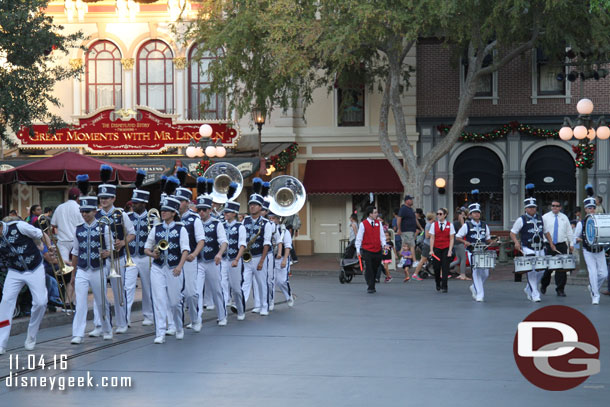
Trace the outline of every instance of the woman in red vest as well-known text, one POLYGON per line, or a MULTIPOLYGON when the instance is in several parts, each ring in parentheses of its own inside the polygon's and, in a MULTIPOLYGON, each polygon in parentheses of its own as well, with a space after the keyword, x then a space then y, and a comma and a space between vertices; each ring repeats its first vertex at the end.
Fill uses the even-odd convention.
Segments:
POLYGON ((438 219, 430 228, 430 246, 433 251, 432 258, 434 258, 434 265, 436 285, 437 291, 448 292, 447 281, 450 268, 450 263, 453 257, 453 250, 455 231, 453 224, 449 223, 446 219, 448 212, 446 208, 440 208, 436 214, 438 219))
POLYGON ((382 248, 389 249, 386 244, 384 231, 380 221, 377 219, 378 213, 377 209, 373 206, 368 206, 365 211, 366 218, 360 223, 355 242, 355 245, 358 255, 362 254, 365 264, 366 269, 365 273, 365 277, 367 284, 367 293, 375 293, 375 281, 376 273, 381 264, 382 258, 382 248))

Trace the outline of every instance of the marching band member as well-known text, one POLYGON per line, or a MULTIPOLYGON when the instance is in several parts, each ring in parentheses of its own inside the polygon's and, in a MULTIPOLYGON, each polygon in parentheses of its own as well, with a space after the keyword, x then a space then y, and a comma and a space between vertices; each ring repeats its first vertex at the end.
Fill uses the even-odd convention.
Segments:
MULTIPOLYGON (((526 184, 526 197, 524 201, 525 213, 516 219, 510 233, 516 249, 520 251, 526 256, 544 256, 544 250, 542 244, 543 240, 544 230, 542 219, 537 213, 537 204, 534 196, 534 184, 526 184), (518 234, 520 237, 520 242, 517 238, 518 234)), ((535 269, 535 265, 532 265, 532 271, 527 273, 528 282, 524 290, 529 301, 540 302, 540 293, 538 289, 538 284, 544 273, 535 269)))
POLYGON ((32 295, 31 315, 24 347, 28 352, 35 348, 37 334, 46 309, 48 298, 43 260, 41 252, 42 246, 37 241, 43 239, 48 248, 52 246, 50 240, 40 229, 20 220, 10 220, 6 218, 0 224, 0 253, 6 257, 8 270, 4 284, 0 306, 0 322, 9 322, 6 326, 0 327, 0 354, 5 354, 7 343, 9 338, 13 315, 16 302, 23 285, 27 285, 32 295))
MULTIPOLYGON (((154 259, 151 268, 151 283, 155 322, 155 344, 161 344, 165 342, 165 337, 168 326, 167 320, 171 319, 176 328, 176 339, 180 340, 184 338, 182 299, 181 293, 184 282, 184 276, 182 270, 190 250, 189 238, 186 228, 181 224, 174 221, 175 215, 179 213, 180 201, 171 196, 167 196, 161 205, 161 215, 163 223, 154 226, 148 236, 145 246, 145 254, 154 259), (162 246, 167 243, 167 247, 162 246)), ((174 177, 169 177, 167 182, 174 182, 174 177)), ((179 180, 175 179, 176 185, 179 180)))
POLYGON ((81 344, 85 333, 88 308, 87 301, 89 288, 93 292, 94 300, 94 305, 99 315, 104 315, 101 322, 101 330, 105 341, 113 338, 109 307, 102 308, 107 302, 105 285, 106 277, 100 276, 105 258, 109 257, 112 246, 111 232, 109 227, 96 220, 97 204, 97 196, 84 196, 88 189, 88 176, 84 175, 79 181, 79 185, 83 194, 80 199, 80 209, 84 222, 76 228, 72 252, 72 264, 75 271, 72 275, 70 283, 74 288, 76 299, 76 310, 72 326, 72 344, 81 344))
POLYGON ((479 197, 479 191, 474 189, 471 193, 474 201, 469 206, 470 219, 465 222, 456 234, 456 240, 463 243, 466 247, 470 265, 471 265, 473 277, 473 284, 469 286, 473 299, 478 302, 484 301, 484 284, 489 275, 489 268, 475 268, 473 264, 473 260, 472 256, 475 243, 480 242, 491 243, 490 232, 489 226, 484 222, 480 220, 481 216, 480 204, 478 203, 479 197))
MULTIPOLYGON (((197 279, 199 298, 199 315, 202 315, 202 309, 212 310, 215 309, 214 301, 211 290, 204 290, 205 276, 204 272, 198 272, 197 279)), ((202 195, 210 196, 211 192, 213 191, 214 179, 202 177, 198 177, 198 198, 202 195)), ((211 215, 214 219, 219 219, 214 216, 214 210, 212 210, 211 215)), ((214 204, 212 200, 212 208, 214 204)))
MULTIPOLYGON (((573 249, 572 243, 573 239, 573 233, 570 221, 566 215, 560 212, 561 208, 561 203, 557 200, 553 200, 551 204, 552 210, 542 216, 545 232, 545 239, 548 249, 548 254, 552 256, 562 255, 572 253, 573 249)), ((564 290, 567 280, 567 271, 562 269, 560 270, 555 270, 555 279, 557 296, 566 297, 564 290)), ((547 269, 542 277, 540 291, 545 295, 546 289, 550 283, 551 277, 553 270, 547 269)))
MULTIPOLYGON (((190 318, 191 326, 195 332, 200 332, 201 328, 201 321, 199 318, 199 310, 198 306, 199 298, 199 294, 197 289, 198 257, 204 246, 204 231, 199 215, 188 209, 192 198, 192 192, 189 188, 180 187, 176 189, 174 197, 180 201, 179 213, 182 223, 186 229, 189 237, 189 246, 190 250, 183 268, 184 276, 184 283, 183 294, 190 318)), ((181 185, 185 184, 187 169, 183 167, 178 169, 177 173, 177 177, 180 181, 181 185)))
POLYGON ((139 274, 142 287, 142 302, 143 326, 151 326, 154 319, 150 278, 150 258, 144 254, 144 248, 149 232, 147 204, 149 200, 150 192, 140 189, 141 186, 146 176, 146 172, 142 170, 137 170, 136 187, 132 194, 133 212, 128 215, 134 226, 135 238, 129 244, 130 255, 136 266, 127 268, 125 285, 126 289, 127 305, 127 318, 128 324, 131 323, 131 309, 134 301, 136 288, 137 278, 139 274))
MULTIPOLYGON (((608 269, 605 258, 605 253, 602 246, 590 246, 586 238, 586 222, 587 218, 579 221, 574 231, 574 237, 576 242, 582 243, 584 257, 588 270, 590 283, 588 289, 591 296, 593 305, 598 305, 600 300, 600 290, 608 276, 608 269)), ((589 183, 585 187, 588 196, 584 201, 586 215, 594 215, 596 212, 596 203, 593 188, 589 183)))
POLYGON ((222 261, 222 269, 228 270, 228 278, 234 304, 231 308, 235 307, 234 312, 237 312, 237 320, 245 320, 245 305, 244 294, 242 288, 242 270, 243 266, 242 257, 246 247, 246 230, 241 222, 237 222, 236 218, 240 208, 240 203, 230 201, 225 204, 224 211, 224 215, 226 222, 225 226, 228 244, 226 254, 222 261))
MULTIPOLYGON (((115 240, 113 246, 116 254, 115 259, 118 259, 118 272, 122 278, 110 278, 113 293, 115 314, 117 321, 117 328, 115 332, 118 334, 127 333, 128 325, 126 301, 121 305, 121 297, 125 298, 125 270, 126 256, 125 246, 129 244, 135 237, 135 231, 132 223, 127 214, 123 210, 121 213, 121 220, 117 223, 115 211, 121 209, 115 207, 114 203, 116 199, 116 185, 108 184, 113 170, 109 165, 103 164, 100 169, 100 176, 102 183, 98 187, 98 196, 101 207, 95 215, 98 220, 104 216, 108 217, 112 222, 110 226, 111 231, 115 240)), ((89 336, 99 336, 101 333, 101 321, 100 317, 97 313, 97 305, 94 308, 94 317, 95 329, 89 333, 89 336)), ((107 305, 109 308, 109 301, 107 305)))
POLYGON ((274 295, 275 287, 279 287, 286 299, 288 306, 292 307, 294 303, 288 277, 288 273, 290 264, 290 254, 292 247, 292 239, 290 234, 286 229, 284 225, 280 223, 281 221, 280 217, 272 212, 268 212, 268 218, 277 226, 276 235, 277 248, 275 255, 273 286, 272 291, 269 296, 270 298, 269 309, 273 311, 274 305, 274 295))
POLYGON ((273 228, 269 221, 263 218, 261 214, 264 202, 264 196, 266 196, 269 188, 268 183, 265 187, 260 177, 253 180, 253 187, 254 193, 250 195, 248 203, 250 215, 245 218, 243 222, 245 228, 247 232, 247 248, 251 257, 251 261, 246 262, 244 258, 244 280, 242 286, 245 296, 245 301, 247 302, 254 278, 256 282, 256 286, 254 287, 255 305, 253 312, 258 312, 264 316, 268 315, 268 294, 267 275, 266 260, 270 247, 273 228), (257 307, 257 296, 260 305, 257 307))
MULTIPOLYGON (((265 267, 267 271, 267 301, 269 305, 269 311, 273 311, 273 307, 271 307, 275 284, 274 284, 275 254, 277 247, 279 234, 278 225, 270 220, 269 213, 270 200, 267 196, 263 203, 261 215, 264 219, 268 220, 272 228, 271 242, 269 250, 267 254, 265 267)), ((255 295, 255 308, 260 308, 260 302, 255 295)), ((263 188, 269 189, 271 183, 267 182, 263 182, 263 188)), ((256 281, 254 281, 254 287, 256 290, 256 281)))
MULTIPOLYGON (((212 191, 213 184, 207 180, 206 184, 207 194, 198 196, 197 207, 203 225, 205 237, 205 244, 199 259, 198 274, 203 276, 203 295, 207 290, 212 297, 215 307, 217 311, 218 325, 223 326, 227 324, 227 317, 226 302, 224 298, 221 282, 222 278, 221 269, 221 264, 222 258, 226 250, 228 243, 223 225, 219 220, 212 217, 212 199, 210 195, 212 191)), ((199 309, 199 322, 201 319, 203 310, 199 309)), ((201 176, 198 180, 198 184, 202 184, 204 181, 201 176)))

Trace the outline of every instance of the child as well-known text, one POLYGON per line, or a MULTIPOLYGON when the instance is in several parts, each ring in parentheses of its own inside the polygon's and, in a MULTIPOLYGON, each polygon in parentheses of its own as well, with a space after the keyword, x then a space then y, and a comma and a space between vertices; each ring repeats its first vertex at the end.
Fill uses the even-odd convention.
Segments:
POLYGON ((384 269, 386 277, 384 282, 389 283, 392 279, 389 270, 389 265, 392 261, 393 242, 391 240, 390 234, 387 230, 385 233, 386 244, 391 248, 383 250, 382 258, 382 262, 384 269))
POLYGON ((401 258, 400 262, 398 263, 398 267, 402 267, 405 273, 405 279, 402 281, 405 282, 410 279, 409 274, 409 269, 413 262, 413 254, 410 250, 409 244, 405 243, 402 246, 402 251, 400 252, 401 258))

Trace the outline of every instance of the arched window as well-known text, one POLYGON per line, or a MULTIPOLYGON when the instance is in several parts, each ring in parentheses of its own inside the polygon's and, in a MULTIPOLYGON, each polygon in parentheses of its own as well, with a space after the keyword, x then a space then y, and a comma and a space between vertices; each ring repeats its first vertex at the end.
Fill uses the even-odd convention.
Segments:
POLYGON ((139 105, 147 106, 165 113, 173 113, 174 109, 173 80, 173 54, 169 46, 164 42, 157 40, 151 40, 144 44, 140 49, 137 55, 137 74, 138 82, 137 101, 139 105))
POLYGON ((199 61, 194 59, 197 53, 197 47, 194 45, 189 53, 189 77, 188 84, 189 100, 188 105, 189 119, 203 119, 218 120, 226 118, 225 109, 225 99, 224 95, 215 94, 211 95, 205 95, 200 92, 205 89, 210 87, 211 80, 211 76, 208 70, 210 62, 219 56, 208 52, 203 53, 199 61))
POLYGON ((479 199, 483 218, 488 224, 497 225, 502 224, 503 204, 503 164, 495 152, 485 147, 476 147, 468 148, 458 156, 453 167, 453 183, 454 207, 468 206, 470 190, 476 189, 480 190, 479 199))
POLYGON ((116 45, 109 41, 96 41, 86 54, 86 70, 85 74, 86 80, 86 111, 89 112, 105 106, 114 106, 117 108, 122 108, 122 76, 121 55, 120 51, 116 45))

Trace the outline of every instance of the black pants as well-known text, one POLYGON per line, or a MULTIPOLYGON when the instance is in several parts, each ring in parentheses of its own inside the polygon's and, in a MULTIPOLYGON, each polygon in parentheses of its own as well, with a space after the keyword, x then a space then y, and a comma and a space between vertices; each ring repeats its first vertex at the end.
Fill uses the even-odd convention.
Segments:
MULTIPOLYGON (((555 275, 555 280, 556 288, 557 292, 563 292, 567 281, 567 272, 562 270, 556 270, 555 275)), ((541 287, 544 288, 548 287, 550 285, 552 270, 547 269, 544 274, 541 280, 541 287)), ((568 248, 566 243, 557 243, 554 247, 563 254, 568 254, 568 248)), ((547 245, 547 254, 553 256, 560 255, 557 253, 552 251, 549 245, 547 245)))
POLYGON ((450 269, 450 263, 452 259, 448 257, 448 248, 440 249, 435 247, 433 250, 434 255, 439 259, 434 258, 434 266, 436 286, 437 288, 446 289, 448 288, 447 284, 448 276, 450 269))
POLYGON ((376 273, 379 268, 381 264, 382 256, 382 252, 371 252, 363 249, 361 250, 362 256, 365 262, 365 279, 369 290, 375 290, 375 283, 376 273))

